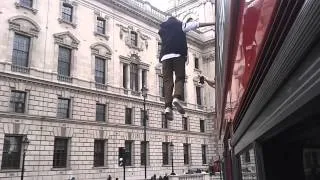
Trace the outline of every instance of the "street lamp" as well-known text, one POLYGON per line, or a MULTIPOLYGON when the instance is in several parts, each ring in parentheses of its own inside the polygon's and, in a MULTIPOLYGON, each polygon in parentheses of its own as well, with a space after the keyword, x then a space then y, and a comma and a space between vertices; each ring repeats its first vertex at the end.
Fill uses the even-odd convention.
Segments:
POLYGON ((145 160, 144 164, 145 174, 145 179, 147 179, 147 151, 146 134, 146 123, 147 125, 146 121, 147 117, 146 112, 146 99, 148 91, 147 87, 145 86, 143 86, 141 90, 143 98, 143 105, 144 109, 143 113, 144 111, 143 117, 144 133, 144 160, 145 160))
POLYGON ((174 145, 172 141, 170 144, 171 159, 172 166, 172 170, 171 175, 176 175, 174 171, 174 163, 173 159, 174 145))
POLYGON ((25 158, 28 147, 28 146, 30 142, 27 137, 25 137, 22 142, 23 148, 23 156, 22 167, 21 176, 21 180, 23 180, 24 176, 24 168, 25 158))

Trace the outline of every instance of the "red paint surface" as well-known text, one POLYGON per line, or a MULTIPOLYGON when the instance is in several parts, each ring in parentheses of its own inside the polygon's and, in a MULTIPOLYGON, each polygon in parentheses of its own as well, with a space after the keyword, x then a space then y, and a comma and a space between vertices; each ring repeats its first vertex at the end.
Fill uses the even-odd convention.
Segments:
POLYGON ((228 76, 229 78, 227 101, 227 107, 231 109, 231 113, 226 114, 226 119, 233 120, 235 115, 239 109, 241 105, 242 100, 247 90, 250 79, 254 72, 254 70, 258 61, 258 56, 261 50, 269 30, 269 28, 272 22, 272 18, 278 1, 272 0, 242 0, 240 6, 241 6, 238 17, 238 25, 237 29, 231 30, 238 34, 234 36, 238 38, 234 40, 231 39, 231 43, 234 43, 233 50, 234 51, 230 51, 230 59, 232 62, 228 76))

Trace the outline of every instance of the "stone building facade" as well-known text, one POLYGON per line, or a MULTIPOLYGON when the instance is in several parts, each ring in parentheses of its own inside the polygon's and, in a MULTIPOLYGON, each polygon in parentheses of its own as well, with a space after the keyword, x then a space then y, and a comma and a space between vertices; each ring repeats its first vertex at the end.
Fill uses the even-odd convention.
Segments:
POLYGON ((23 141, 27 138, 31 142, 26 152, 24 179, 36 180, 93 179, 105 179, 109 176, 122 179, 124 173, 118 163, 120 146, 128 149, 128 165, 126 174, 129 179, 144 179, 144 163, 147 163, 147 176, 170 174, 171 168, 170 141, 174 144, 173 156, 175 172, 181 174, 191 169, 205 169, 217 153, 213 140, 215 128, 214 117, 214 99, 208 99, 214 96, 214 90, 199 84, 196 76, 200 73, 206 74, 213 79, 214 61, 213 37, 209 38, 208 31, 194 31, 188 36, 189 48, 185 97, 186 113, 183 117, 174 111, 174 121, 166 121, 162 114, 164 108, 162 86, 161 65, 158 61, 158 49, 161 42, 157 34, 158 27, 168 14, 153 7, 148 3, 137 0, 9 0, 2 2, 0 8, 0 160, 1 164, 0 179, 8 180, 20 179, 24 149, 23 141), (143 85, 149 89, 146 101, 148 119, 146 123, 147 128, 147 144, 143 140, 143 98, 141 92, 143 85), (147 159, 142 158, 146 152, 147 159))

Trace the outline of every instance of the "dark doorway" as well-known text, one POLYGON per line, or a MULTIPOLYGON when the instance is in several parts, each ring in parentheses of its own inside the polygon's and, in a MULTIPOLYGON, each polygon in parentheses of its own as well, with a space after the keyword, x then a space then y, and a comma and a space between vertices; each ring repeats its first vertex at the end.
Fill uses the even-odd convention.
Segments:
POLYGON ((275 128, 273 134, 278 134, 262 143, 263 151, 263 157, 265 170, 266 180, 282 180, 286 179, 295 180, 320 180, 320 107, 320 98, 318 96, 291 115, 282 123, 275 128), (280 133, 275 133, 277 131, 280 133))

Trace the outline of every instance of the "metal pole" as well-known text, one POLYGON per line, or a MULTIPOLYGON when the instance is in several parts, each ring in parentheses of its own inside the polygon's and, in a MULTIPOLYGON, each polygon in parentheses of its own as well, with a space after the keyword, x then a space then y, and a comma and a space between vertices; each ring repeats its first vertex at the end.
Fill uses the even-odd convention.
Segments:
POLYGON ((24 150, 23 157, 22 165, 21 176, 21 180, 25 179, 24 178, 24 168, 25 158, 26 154, 24 150))
POLYGON ((144 148, 145 154, 144 152, 145 157, 144 155, 145 160, 145 164, 143 165, 145 165, 144 170, 145 168, 145 180, 147 179, 147 150, 146 135, 146 104, 145 100, 146 102, 146 98, 144 95, 144 103, 143 101, 144 109, 144 117, 143 115, 144 121, 143 119, 144 123, 144 148))
MULTIPOLYGON (((125 172, 126 160, 125 161, 126 157, 124 157, 123 160, 123 180, 125 180, 125 172)), ((126 155, 125 154, 125 156, 126 156, 126 155)))
POLYGON ((171 175, 176 175, 174 172, 174 163, 173 150, 174 152, 173 147, 174 147, 172 142, 171 142, 170 146, 171 158, 171 162, 172 160, 171 164, 172 168, 172 172, 171 175))

